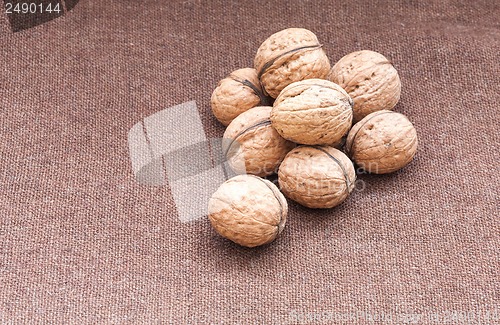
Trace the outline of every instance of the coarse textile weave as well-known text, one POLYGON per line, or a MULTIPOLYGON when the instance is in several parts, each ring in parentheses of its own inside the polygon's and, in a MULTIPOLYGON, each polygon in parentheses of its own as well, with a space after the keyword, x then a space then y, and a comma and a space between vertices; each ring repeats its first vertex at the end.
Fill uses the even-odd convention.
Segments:
MULTIPOLYGON (((411 315, 421 324, 435 324, 454 311, 478 317, 498 317, 500 294, 499 154, 500 8, 498 1, 275 1, 110 1, 82 0, 65 15, 33 28, 13 33, 4 13, 0 21, 0 324, 44 323, 49 324, 207 324, 404 323, 396 317, 411 315), (408 116, 417 129, 420 144, 415 160, 403 170, 389 175, 360 175, 362 182, 344 204, 331 210, 311 210, 290 202, 289 218, 283 234, 271 245, 254 249, 242 248, 217 235, 206 218, 188 223, 179 222, 169 188, 139 185, 132 174, 127 143, 127 132, 136 122, 164 108, 192 100, 197 102, 207 138, 221 137, 225 128, 210 113, 210 96, 218 81, 235 69, 252 66, 257 47, 271 34, 287 27, 303 27, 315 32, 333 64, 348 52, 364 49, 380 52, 391 60, 402 78, 402 97, 395 110, 408 116)), ((495 324, 497 320, 475 319, 472 323, 495 324)))

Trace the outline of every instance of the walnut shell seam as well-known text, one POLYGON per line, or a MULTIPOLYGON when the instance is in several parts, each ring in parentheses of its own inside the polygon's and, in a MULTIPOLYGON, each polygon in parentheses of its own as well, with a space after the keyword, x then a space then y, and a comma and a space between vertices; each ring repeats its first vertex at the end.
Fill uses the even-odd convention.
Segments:
POLYGON ((351 141, 351 145, 347 148, 346 146, 346 151, 349 156, 351 155, 354 144, 356 137, 359 132, 369 121, 375 117, 377 117, 386 114, 395 113, 397 112, 390 111, 386 111, 388 112, 384 112, 371 117, 368 119, 361 125, 353 136, 351 141))
POLYGON ((256 178, 260 181, 265 184, 268 189, 273 193, 273 195, 276 199, 277 200, 280 207, 280 214, 279 221, 277 227, 277 235, 279 235, 281 231, 280 228, 283 218, 283 206, 281 201, 272 188, 261 178, 257 176, 253 175, 248 175, 255 178, 256 178))
POLYGON ((259 97, 260 101, 261 106, 266 106, 270 104, 270 101, 268 97, 256 86, 250 81, 247 79, 241 79, 236 76, 232 74, 229 77, 233 80, 242 84, 248 87, 253 90, 255 94, 259 97))
POLYGON ((266 126, 271 125, 271 120, 269 119, 265 119, 263 120, 258 122, 242 130, 232 138, 227 147, 227 148, 224 153, 224 157, 226 157, 234 143, 239 137, 248 131, 252 129, 257 128, 262 126, 266 126))
MULTIPOLYGON (((345 102, 351 106, 351 109, 354 105, 354 102, 350 96, 343 98, 342 101, 345 102)), ((287 92, 295 88, 305 86, 302 84, 299 84, 295 85, 291 86, 293 87, 288 87, 287 92)), ((296 97, 300 95, 305 91, 309 89, 311 87, 308 87, 298 94, 288 97, 291 98, 296 97)), ((325 85, 318 84, 312 83, 314 84, 309 84, 306 86, 314 86, 321 87, 325 87, 325 85)), ((345 96, 339 89, 331 88, 327 88, 336 91, 344 96, 345 96)), ((278 99, 279 98, 275 99, 278 100, 278 99)))
POLYGON ((258 78, 260 79, 267 69, 271 67, 274 63, 278 59, 290 54, 303 50, 313 50, 318 49, 323 47, 323 45, 321 44, 317 44, 315 45, 311 45, 299 47, 288 51, 281 54, 275 57, 269 61, 264 64, 258 73, 258 78))
POLYGON ((351 186, 352 185, 347 172, 345 168, 341 162, 336 158, 325 150, 317 146, 312 146, 312 148, 313 148, 320 151, 324 153, 331 159, 337 163, 337 164, 341 169, 343 173, 346 185, 346 191, 349 196, 349 190, 351 186))

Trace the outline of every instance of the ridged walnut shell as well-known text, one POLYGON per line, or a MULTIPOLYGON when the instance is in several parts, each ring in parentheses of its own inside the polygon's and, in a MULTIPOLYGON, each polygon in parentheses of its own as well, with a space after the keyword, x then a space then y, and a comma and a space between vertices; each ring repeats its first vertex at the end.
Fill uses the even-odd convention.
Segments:
POLYGON ((317 78, 324 79, 328 74, 330 70, 330 63, 324 51, 315 34, 307 29, 299 28, 289 28, 276 33, 272 35, 262 43, 257 52, 254 61, 254 66, 258 73, 262 85, 266 93, 275 99, 283 89, 291 83, 307 79, 317 78))
POLYGON ((273 126, 281 136, 288 140, 301 144, 316 145, 333 145, 341 141, 342 137, 347 133, 352 125, 352 100, 345 90, 335 83, 326 80, 316 79, 309 79, 291 84, 284 89, 275 101, 271 115, 271 121, 273 126))
POLYGON ((219 82, 211 97, 211 105, 212 111, 215 116, 223 125, 227 126, 237 116, 251 108, 261 105, 268 105, 270 99, 264 95, 259 81, 257 75, 257 71, 252 68, 245 68, 234 71, 227 77, 219 82))
POLYGON ((412 123, 402 114, 388 110, 383 110, 370 114, 354 125, 348 135, 346 143, 346 151, 353 161, 359 166, 370 173, 381 174, 390 173, 399 170, 408 164, 413 158, 416 152, 418 144, 417 133, 412 123))
POLYGON ((209 200, 208 208, 211 225, 222 236, 240 245, 248 247, 254 247, 272 242, 283 231, 286 221, 288 206, 285 198, 272 182, 252 175, 239 175, 224 182, 209 200))
POLYGON ((272 107, 266 106, 252 108, 237 117, 230 123, 225 132, 223 138, 223 150, 229 165, 237 174, 251 174, 259 176, 263 176, 270 175, 276 172, 280 164, 288 152, 295 147, 295 144, 282 138, 271 125, 270 118, 272 107))
POLYGON ((285 196, 309 208, 330 208, 338 205, 344 201, 352 191, 355 185, 356 175, 353 164, 345 154, 339 150, 329 146, 301 146, 294 149, 288 153, 281 165, 278 173, 279 185, 285 196))
POLYGON ((396 105, 400 98, 401 90, 401 83, 398 73, 389 60, 381 54, 373 51, 365 50, 351 53, 343 57, 333 66, 329 75, 328 79, 342 86, 349 94, 354 101, 354 112, 353 119, 355 124, 370 113, 381 110, 390 110, 396 105))

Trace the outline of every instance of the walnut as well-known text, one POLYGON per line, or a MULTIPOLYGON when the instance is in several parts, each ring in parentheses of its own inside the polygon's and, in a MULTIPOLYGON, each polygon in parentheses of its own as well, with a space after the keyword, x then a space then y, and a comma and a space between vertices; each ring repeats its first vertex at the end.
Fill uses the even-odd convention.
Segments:
POLYGON ((242 246, 253 247, 269 243, 275 239, 282 231, 285 225, 288 209, 286 199, 272 182, 252 175, 239 175, 224 182, 209 200, 208 208, 211 225, 222 236, 242 246))
POLYGON ((272 174, 276 172, 279 165, 285 156, 295 145, 295 144, 282 138, 271 125, 270 119, 269 119, 272 107, 266 106, 253 108, 243 113, 237 117, 230 123, 223 136, 223 150, 230 167, 238 174, 251 174, 259 176, 264 176, 272 174))
POLYGON ((330 208, 338 205, 343 202, 354 188, 356 176, 355 170, 353 164, 345 154, 339 150, 329 146, 300 146, 289 152, 279 168, 278 177, 280 188, 287 197, 307 207, 314 208, 330 208))
POLYGON ((245 68, 234 71, 227 77, 219 82, 211 97, 211 106, 214 115, 222 124, 226 126, 236 117, 243 112, 251 108, 261 105, 266 105, 270 104, 270 98, 264 95, 259 81, 257 75, 257 71, 252 68, 245 68))
POLYGON ((383 110, 370 114, 354 125, 348 135, 346 143, 346 150, 348 154, 355 163, 366 171, 377 174, 383 174, 396 171, 407 165, 413 158, 416 152, 418 143, 416 130, 407 117, 402 114, 388 110, 383 110))
POLYGON ((396 70, 388 59, 381 54, 372 51, 364 50, 351 53, 343 57, 333 66, 329 75, 328 79, 340 85, 347 91, 354 101, 354 112, 353 119, 355 123, 374 111, 383 110, 390 110, 396 105, 400 98, 401 88, 400 79, 396 70))
POLYGON ((276 33, 272 35, 262 43, 257 52, 254 61, 254 65, 265 92, 275 99, 283 88, 294 82, 306 79, 316 78, 325 79, 330 70, 330 63, 324 51, 315 34, 307 29, 299 28, 289 28, 276 33))
POLYGON ((327 80, 315 79, 309 79, 291 84, 284 89, 275 101, 271 115, 271 121, 273 126, 281 136, 288 140, 301 144, 320 145, 326 144, 331 145, 338 143, 349 130, 352 124, 352 100, 346 92, 338 85, 327 80))

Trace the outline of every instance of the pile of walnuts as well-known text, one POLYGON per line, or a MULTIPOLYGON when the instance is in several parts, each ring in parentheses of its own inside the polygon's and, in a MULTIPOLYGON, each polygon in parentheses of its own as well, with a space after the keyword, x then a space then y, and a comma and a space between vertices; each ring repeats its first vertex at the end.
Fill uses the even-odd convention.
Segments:
POLYGON ((356 178, 355 164, 361 169, 374 174, 391 173, 404 167, 413 159, 417 148, 417 135, 414 127, 407 117, 392 110, 400 99, 401 85, 398 73, 389 60, 381 54, 366 50, 351 53, 343 57, 332 67, 321 44, 313 32, 301 28, 289 28, 272 35, 258 48, 254 61, 254 67, 236 70, 218 84, 211 97, 211 107, 216 118, 227 127, 224 134, 223 151, 229 165, 237 175, 222 184, 209 201, 209 219, 215 230, 223 236, 243 246, 252 247, 272 242, 283 231, 288 211, 286 197, 310 208, 331 208, 343 202, 354 189, 356 178), (272 182, 264 178, 277 172, 279 188, 272 182))

